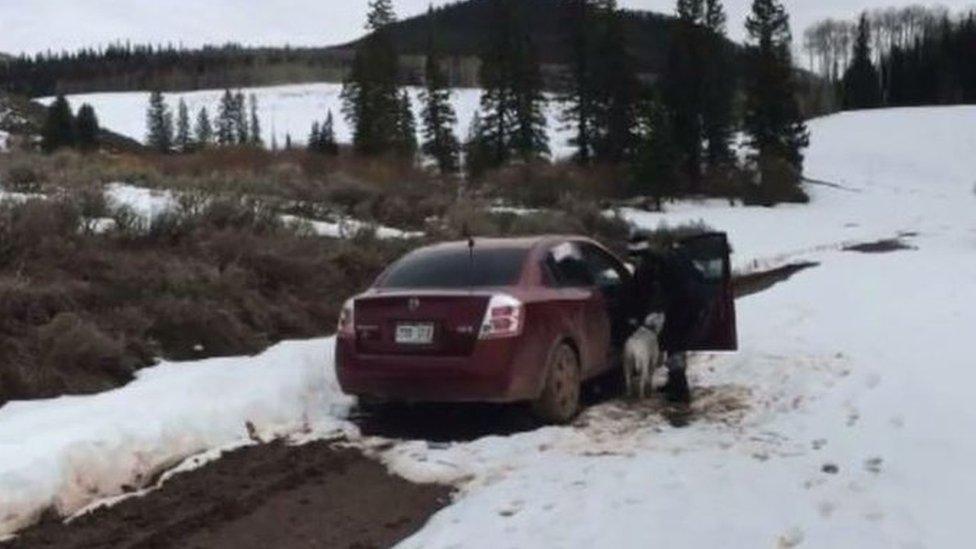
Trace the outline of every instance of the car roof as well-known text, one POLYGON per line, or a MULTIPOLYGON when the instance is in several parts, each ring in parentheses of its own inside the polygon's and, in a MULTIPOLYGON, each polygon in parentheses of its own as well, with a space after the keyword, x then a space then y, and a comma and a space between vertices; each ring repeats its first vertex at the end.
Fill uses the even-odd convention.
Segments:
MULTIPOLYGON (((592 242, 592 239, 583 236, 563 235, 541 235, 535 236, 508 238, 474 238, 475 249, 518 249, 531 250, 541 247, 546 247, 570 240, 592 242)), ((444 251, 458 249, 466 250, 469 246, 469 240, 452 241, 436 244, 422 248, 417 251, 444 251)))

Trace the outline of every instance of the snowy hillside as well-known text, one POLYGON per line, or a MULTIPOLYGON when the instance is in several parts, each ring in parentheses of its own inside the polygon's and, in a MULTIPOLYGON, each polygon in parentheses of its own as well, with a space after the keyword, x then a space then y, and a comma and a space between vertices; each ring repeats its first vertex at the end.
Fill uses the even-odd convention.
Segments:
MULTIPOLYGON (((740 269, 810 260, 821 264, 763 293, 739 301, 741 352, 694 357, 691 375, 698 397, 690 426, 676 429, 663 419, 659 404, 605 403, 587 411, 575 426, 447 445, 352 438, 409 479, 453 481, 461 495, 403 547, 411 548, 486 547, 969 547, 970 503, 976 496, 976 477, 971 472, 976 456, 976 406, 972 404, 973 360, 969 344, 976 318, 976 108, 932 108, 844 114, 813 121, 807 175, 831 185, 810 185, 811 205, 771 209, 732 208, 716 203, 684 203, 663 216, 630 212, 632 220, 646 226, 698 218, 731 233, 740 269), (873 255, 843 251, 844 245, 900 236, 911 249, 873 255)), ((349 429, 341 414, 349 403, 336 393, 326 341, 284 344, 255 359, 225 359, 197 364, 168 364, 143 373, 133 386, 102 395, 9 405, 0 410, 0 483, 0 536, 53 503, 68 513, 192 452, 248 440, 244 423, 252 420, 261 432, 349 429), (215 407, 207 391, 227 397, 215 407)))
MULTIPOLYGON (((291 136, 295 144, 305 144, 314 121, 323 121, 330 110, 335 117, 337 138, 342 142, 351 142, 351 131, 342 116, 341 84, 320 83, 244 89, 245 94, 255 93, 258 100, 265 143, 270 145, 274 134, 280 146, 284 146, 287 134, 291 136)), ((70 96, 69 100, 74 108, 86 102, 94 107, 103 126, 113 131, 137 140, 144 140, 146 133, 146 111, 150 93, 133 92, 129 93, 104 93, 70 96)), ((209 90, 172 94, 166 96, 174 113, 180 98, 186 99, 193 121, 199 109, 206 107, 213 117, 218 111, 218 104, 225 90, 209 90)), ((454 90, 453 102, 458 116, 457 134, 462 138, 467 136, 469 125, 479 106, 481 91, 474 89, 454 90)), ((549 117, 550 145, 555 156, 569 156, 568 133, 560 129, 562 124, 558 122, 558 107, 552 104, 549 117)), ((411 88, 410 93, 413 100, 415 113, 420 116, 419 88, 411 88)), ((52 97, 39 100, 42 104, 50 104, 52 97)))

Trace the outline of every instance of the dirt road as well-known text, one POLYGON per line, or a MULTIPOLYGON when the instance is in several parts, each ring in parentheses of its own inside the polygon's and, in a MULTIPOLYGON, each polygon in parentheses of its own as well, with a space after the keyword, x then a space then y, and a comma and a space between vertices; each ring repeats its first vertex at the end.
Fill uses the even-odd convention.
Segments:
POLYGON ((315 443, 296 448, 278 443, 236 451, 199 470, 177 476, 146 497, 129 499, 114 507, 97 511, 66 525, 54 518, 22 533, 20 537, 1 547, 18 548, 50 547, 65 548, 307 548, 311 547, 367 549, 391 546, 419 529, 433 513, 449 503, 450 489, 432 485, 415 485, 389 475, 381 465, 363 457, 359 451, 336 449, 325 443, 315 443))

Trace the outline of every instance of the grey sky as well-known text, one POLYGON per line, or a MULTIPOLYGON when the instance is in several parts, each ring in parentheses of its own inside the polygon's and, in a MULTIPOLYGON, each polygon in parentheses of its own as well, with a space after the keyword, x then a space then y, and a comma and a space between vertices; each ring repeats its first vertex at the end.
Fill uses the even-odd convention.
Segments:
MULTIPOLYGON (((232 41, 255 45, 329 45, 353 39, 361 33, 367 0, 0 0, 0 51, 11 53, 72 49, 128 39, 134 42, 182 43, 188 46, 232 41)), ((918 0, 785 0, 797 35, 808 25, 824 17, 851 18, 862 10, 877 7, 918 3, 918 0)), ((743 37, 742 23, 752 0, 725 0, 730 17, 730 33, 735 40, 743 37)), ((622 6, 666 12, 673 11, 674 0, 620 0, 622 6)), ((424 12, 430 0, 393 0, 400 17, 424 12)), ((956 10, 973 5, 974 0, 946 0, 940 3, 956 10)))

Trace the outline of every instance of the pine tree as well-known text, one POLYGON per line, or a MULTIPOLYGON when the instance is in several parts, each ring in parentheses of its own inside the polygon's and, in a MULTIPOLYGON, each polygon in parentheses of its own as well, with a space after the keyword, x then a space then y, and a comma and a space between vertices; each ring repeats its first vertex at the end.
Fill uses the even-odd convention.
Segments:
POLYGON ((745 26, 752 41, 747 45, 748 67, 746 110, 744 125, 759 173, 758 201, 768 204, 783 200, 802 199, 803 195, 799 187, 803 164, 802 150, 809 144, 809 136, 798 105, 791 49, 792 41, 788 15, 780 0, 755 0, 745 26))
POLYGON ((286 133, 285 146, 285 150, 290 152, 293 148, 293 141, 290 133, 286 133))
POLYGON ((42 141, 41 145, 44 152, 50 153, 64 147, 73 147, 76 143, 74 117, 69 103, 63 95, 59 95, 52 105, 48 108, 42 132, 42 141))
POLYGON ((214 133, 207 108, 203 106, 199 111, 195 127, 195 143, 198 148, 206 148, 213 144, 214 133))
POLYGON ((147 113, 147 124, 148 130, 147 143, 150 148, 159 153, 168 153, 172 151, 174 142, 174 132, 172 114, 161 92, 153 91, 150 97, 150 103, 147 113))
POLYGON ((235 109, 235 100, 232 93, 229 89, 225 91, 220 103, 216 123, 216 133, 217 143, 222 146, 226 146, 234 144, 236 140, 235 122, 236 118, 234 111, 235 109))
POLYGON ((464 145, 464 162, 465 172, 469 180, 478 180, 490 167, 493 152, 490 149, 484 135, 484 128, 480 114, 477 110, 473 116, 464 145))
POLYGON ((396 137, 401 107, 398 86, 399 61, 388 29, 395 20, 391 2, 387 0, 370 0, 367 27, 371 33, 357 48, 351 69, 344 84, 342 93, 343 113, 353 130, 353 142, 356 152, 367 155, 379 155, 387 153, 396 146, 396 137))
POLYGON ((396 22, 396 17, 391 0, 370 0, 368 3, 367 29, 371 31, 382 29, 396 22))
POLYGON ((691 192, 699 192, 701 188, 704 130, 703 120, 705 84, 706 50, 702 25, 705 14, 704 0, 677 0, 677 21, 669 51, 667 64, 663 79, 664 102, 672 118, 671 125, 676 145, 680 152, 681 170, 691 192))
POLYGON ((191 135, 189 110, 185 100, 181 98, 178 106, 177 127, 175 140, 175 144, 178 151, 183 152, 188 152, 191 147, 191 135))
POLYGON ((575 148, 574 159, 581 165, 585 166, 590 164, 594 156, 596 102, 600 87, 596 80, 596 68, 600 61, 595 54, 595 7, 592 0, 569 0, 566 9, 566 25, 570 32, 570 50, 572 54, 570 69, 570 80, 567 86, 568 91, 560 98, 565 105, 559 120, 575 133, 568 143, 575 148))
POLYGON ((321 152, 327 155, 336 156, 339 154, 339 148, 336 137, 334 126, 334 120, 333 113, 329 110, 325 120, 321 127, 320 135, 319 137, 321 152))
POLYGON ((432 7, 428 12, 430 27, 428 37, 426 67, 426 87, 420 96, 424 106, 421 115, 423 123, 423 141, 422 152, 435 160, 440 171, 445 174, 458 172, 459 166, 459 153, 460 145, 453 129, 457 122, 457 117, 451 102, 451 92, 441 65, 442 61, 436 33, 435 16, 432 7))
POLYGON ((489 39, 482 53, 481 80, 483 91, 481 99, 482 124, 481 141, 489 153, 488 164, 492 168, 504 164, 514 157, 527 161, 548 156, 549 152, 545 113, 546 99, 542 92, 542 83, 537 52, 521 19, 521 11, 516 0, 492 0, 491 21, 489 39))
POLYGON ((845 109, 869 109, 881 106, 881 93, 879 81, 879 74, 872 60, 871 45, 871 29, 866 14, 862 14, 859 21, 857 39, 854 47, 853 60, 843 77, 843 105, 845 109))
POLYGON ((308 138, 307 150, 314 153, 320 152, 322 143, 320 125, 318 121, 314 121, 308 138))
POLYGON ((648 100, 639 107, 637 152, 631 166, 631 181, 630 190, 632 194, 651 197, 659 211, 664 200, 677 195, 680 191, 677 184, 679 165, 679 153, 672 139, 671 118, 662 104, 655 100, 648 100))
POLYGON ((704 90, 702 118, 703 132, 706 150, 705 157, 707 170, 712 177, 720 177, 736 161, 731 146, 735 126, 734 99, 737 87, 736 61, 734 52, 726 37, 726 28, 727 18, 721 0, 705 0, 703 26, 708 33, 705 38, 706 51, 703 84, 704 90))
POLYGON ((597 68, 596 77, 598 88, 596 107, 594 146, 595 157, 601 163, 618 164, 632 157, 635 151, 637 107, 640 94, 640 85, 637 79, 634 63, 629 53, 619 11, 615 0, 603 0, 599 8, 599 34, 596 49, 597 68))
POLYGON ((236 143, 240 145, 245 145, 250 143, 250 136, 248 119, 246 101, 245 97, 242 91, 238 91, 234 96, 233 101, 233 120, 236 137, 236 143))
POLYGON ((77 144, 80 149, 85 152, 89 152, 97 149, 99 145, 99 135, 100 129, 98 119, 94 109, 91 105, 86 103, 81 106, 78 112, 76 125, 77 135, 77 144))
POLYGON ((249 98, 250 106, 250 129, 249 127, 250 144, 257 147, 263 146, 263 140, 260 120, 258 114, 258 103, 256 95, 252 93, 249 98))
POLYGON ((412 159, 416 154, 418 148, 416 120, 413 111, 410 97, 408 92, 405 89, 400 95, 398 112, 396 124, 396 132, 394 145, 394 149, 397 154, 403 158, 412 159))

